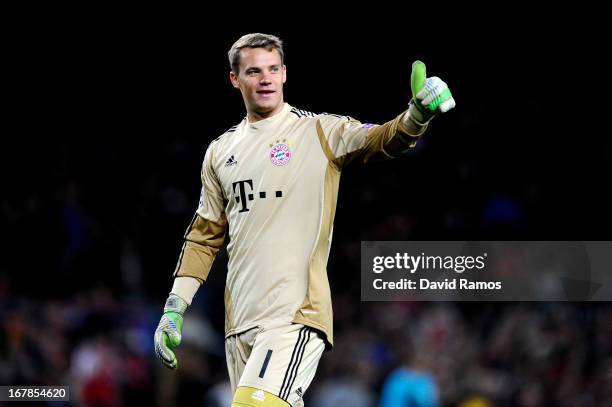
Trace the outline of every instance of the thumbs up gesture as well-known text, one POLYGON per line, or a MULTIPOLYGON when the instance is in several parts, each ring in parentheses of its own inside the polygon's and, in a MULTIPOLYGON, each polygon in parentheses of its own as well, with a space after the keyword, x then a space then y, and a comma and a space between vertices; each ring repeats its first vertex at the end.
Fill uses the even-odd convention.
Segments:
POLYGON ((410 110, 411 115, 417 120, 422 123, 426 123, 435 115, 439 113, 444 113, 455 107, 456 103, 446 83, 437 77, 426 78, 426 67, 424 63, 420 61, 415 61, 412 66, 411 81, 411 88, 413 99, 410 110))

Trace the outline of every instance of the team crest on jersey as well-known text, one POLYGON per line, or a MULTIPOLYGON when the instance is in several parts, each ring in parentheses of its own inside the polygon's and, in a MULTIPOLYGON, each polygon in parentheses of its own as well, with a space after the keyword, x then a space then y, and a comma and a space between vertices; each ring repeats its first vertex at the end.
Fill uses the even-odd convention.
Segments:
POLYGON ((290 160, 292 156, 292 153, 287 145, 282 143, 279 143, 272 147, 269 155, 272 162, 275 166, 283 166, 287 164, 290 160))

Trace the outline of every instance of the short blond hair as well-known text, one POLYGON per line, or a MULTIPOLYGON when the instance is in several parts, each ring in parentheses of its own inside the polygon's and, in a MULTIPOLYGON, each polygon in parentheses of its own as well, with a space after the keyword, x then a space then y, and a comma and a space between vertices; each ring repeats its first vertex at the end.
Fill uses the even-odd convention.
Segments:
POLYGON ((265 48, 269 50, 275 49, 279 52, 281 60, 281 64, 284 64, 284 56, 282 40, 276 36, 268 34, 257 33, 245 34, 235 42, 228 52, 228 56, 231 69, 236 75, 239 73, 240 54, 240 50, 244 48, 265 48))

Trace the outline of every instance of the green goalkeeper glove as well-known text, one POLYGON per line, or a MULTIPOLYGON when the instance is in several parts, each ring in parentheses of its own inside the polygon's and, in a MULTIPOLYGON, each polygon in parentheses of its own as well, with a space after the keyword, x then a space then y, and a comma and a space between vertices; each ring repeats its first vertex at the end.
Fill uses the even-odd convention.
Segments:
POLYGON ((418 122, 425 123, 439 113, 444 113, 455 107, 456 103, 446 83, 437 77, 426 78, 426 65, 420 61, 415 61, 412 66, 411 81, 411 86, 413 101, 410 105, 410 113, 418 122))
POLYGON ((176 369, 178 365, 178 361, 172 349, 178 346, 181 341, 183 322, 183 315, 188 305, 182 298, 171 293, 165 304, 164 313, 155 332, 154 341, 155 352, 158 357, 165 366, 171 369, 176 369))

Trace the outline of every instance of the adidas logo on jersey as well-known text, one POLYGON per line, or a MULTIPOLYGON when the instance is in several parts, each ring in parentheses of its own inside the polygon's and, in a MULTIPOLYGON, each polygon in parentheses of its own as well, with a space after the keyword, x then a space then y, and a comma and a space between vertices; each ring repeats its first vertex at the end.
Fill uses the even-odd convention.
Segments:
POLYGON ((303 391, 301 387, 300 387, 296 390, 296 394, 300 397, 303 397, 303 391))
POLYGON ((238 164, 237 163, 237 159, 236 161, 233 154, 226 162, 225 165, 225 167, 229 167, 230 166, 238 164))
POLYGON ((251 394, 251 396, 252 398, 258 401, 263 402, 265 398, 265 395, 263 390, 258 390, 251 394))

